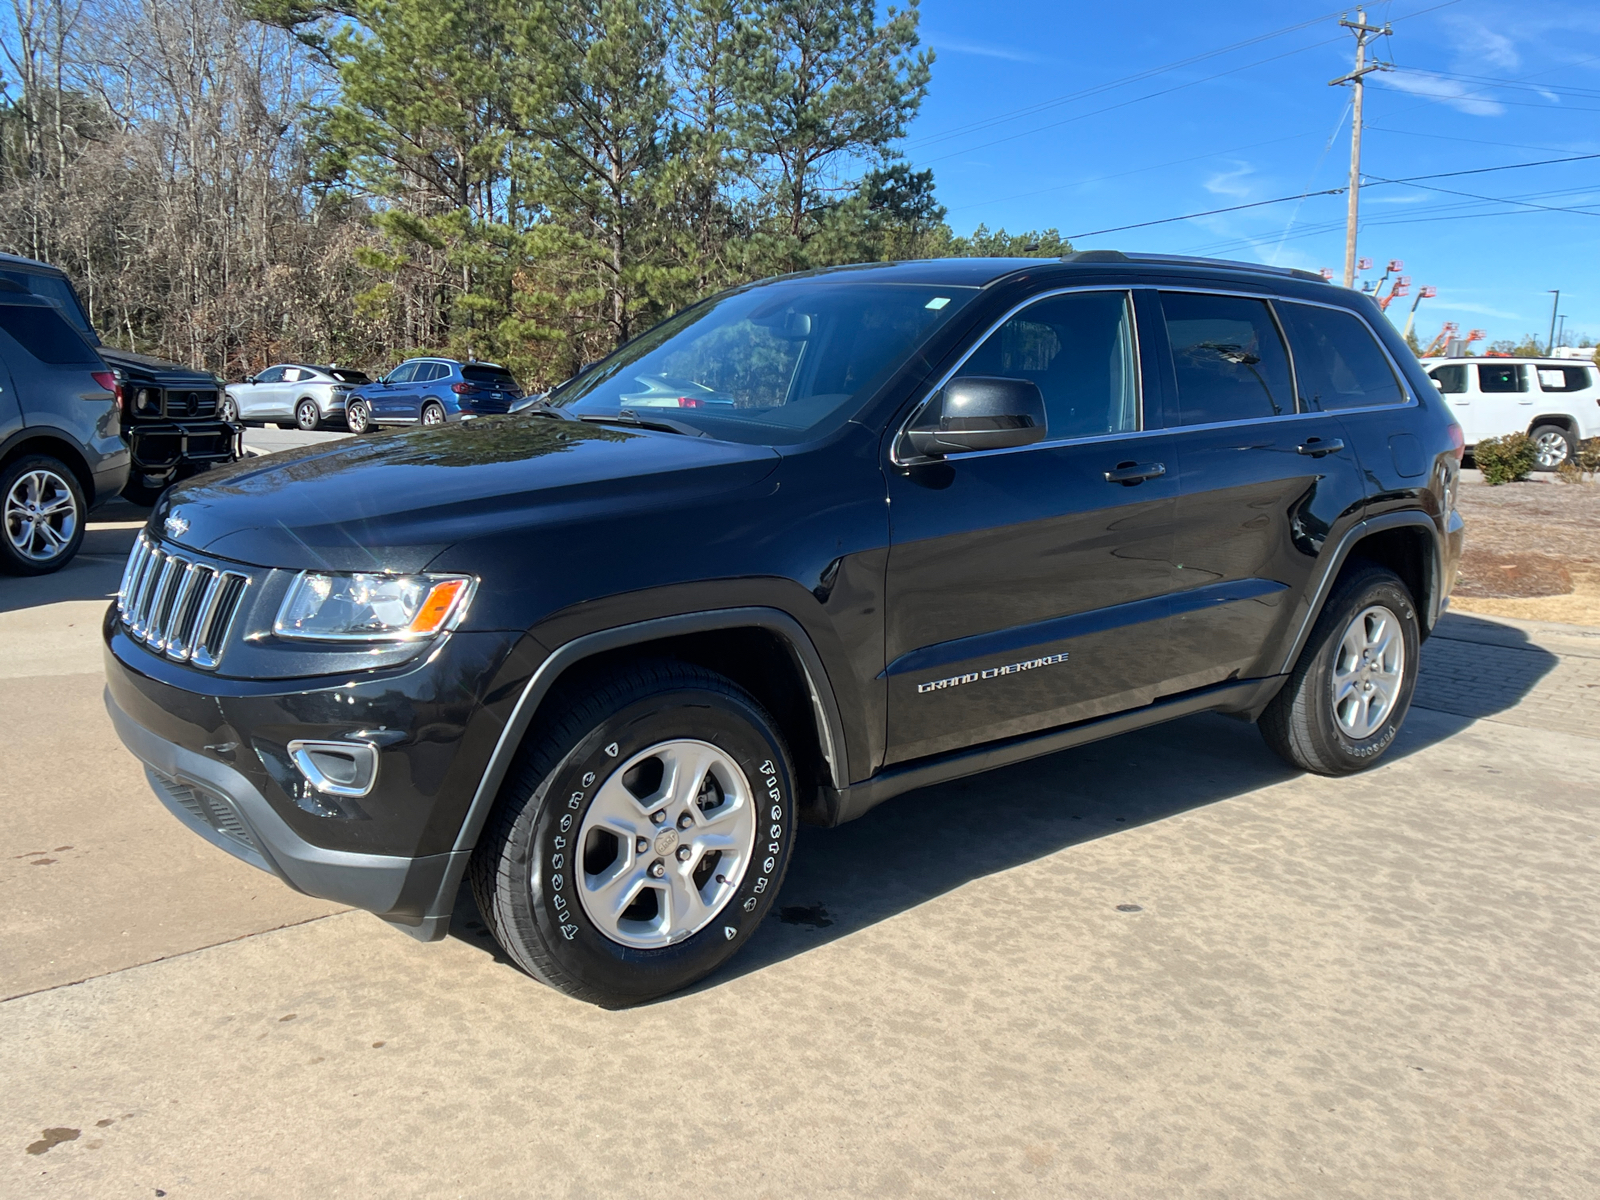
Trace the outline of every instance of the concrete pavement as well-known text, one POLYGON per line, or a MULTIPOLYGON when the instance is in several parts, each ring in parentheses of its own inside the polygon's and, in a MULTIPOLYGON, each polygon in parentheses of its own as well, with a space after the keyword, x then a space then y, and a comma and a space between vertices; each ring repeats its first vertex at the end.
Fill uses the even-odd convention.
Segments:
POLYGON ((631 1012, 605 1013, 541 989, 495 955, 466 899, 452 939, 420 946, 363 913, 333 912, 197 840, 159 807, 98 710, 98 617, 130 529, 105 529, 106 557, 52 583, 0 581, 0 995, 0 1196, 677 1196, 1592 1196, 1600 1193, 1600 953, 1599 638, 1581 629, 1453 617, 1424 651, 1424 683, 1399 744, 1375 771, 1338 782, 1292 774, 1245 724, 1204 716, 907 796, 840 830, 805 830, 775 915, 730 968, 693 991, 631 1012))

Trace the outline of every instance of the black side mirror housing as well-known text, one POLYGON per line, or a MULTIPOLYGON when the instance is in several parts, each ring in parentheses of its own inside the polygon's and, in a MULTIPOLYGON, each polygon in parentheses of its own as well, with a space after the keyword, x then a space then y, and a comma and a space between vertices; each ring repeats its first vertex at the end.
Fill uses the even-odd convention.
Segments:
POLYGON ((1043 395, 1033 381, 1008 378, 972 376, 951 381, 931 402, 905 434, 912 450, 922 457, 941 457, 957 453, 1018 447, 1044 441, 1048 431, 1043 395))
POLYGON ((249 375, 244 378, 243 383, 246 385, 254 385, 256 382, 256 377, 253 375, 249 375))

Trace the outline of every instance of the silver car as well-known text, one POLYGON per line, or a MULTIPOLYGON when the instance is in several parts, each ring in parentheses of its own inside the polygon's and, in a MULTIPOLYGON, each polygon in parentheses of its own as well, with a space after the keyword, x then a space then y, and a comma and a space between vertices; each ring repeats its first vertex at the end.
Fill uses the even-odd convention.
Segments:
POLYGON ((337 421, 342 426, 348 396, 352 388, 371 381, 364 372, 340 367, 287 363, 274 365, 238 384, 227 385, 222 414, 225 419, 246 424, 293 422, 301 430, 315 430, 324 422, 337 421))

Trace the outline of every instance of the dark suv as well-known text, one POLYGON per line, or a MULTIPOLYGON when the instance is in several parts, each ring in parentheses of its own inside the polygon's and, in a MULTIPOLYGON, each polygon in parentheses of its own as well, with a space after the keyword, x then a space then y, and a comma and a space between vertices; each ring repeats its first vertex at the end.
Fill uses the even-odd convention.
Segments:
POLYGON ((215 376, 159 358, 103 345, 64 272, 48 264, 0 253, 0 279, 49 300, 110 366, 123 401, 120 432, 130 451, 131 469, 122 494, 136 504, 151 505, 168 485, 216 465, 233 462, 242 455, 242 429, 223 419, 218 405, 222 390, 215 376))
POLYGON ((425 940, 443 936, 463 875, 506 953, 536 978, 589 1001, 623 1005, 672 991, 711 971, 749 939, 775 900, 800 821, 838 824, 908 790, 1205 710, 1257 721, 1273 749, 1301 768, 1336 776, 1372 765, 1394 741, 1417 679, 1419 645, 1444 608, 1463 540, 1454 504, 1463 440, 1441 397, 1371 299, 1304 273, 1227 263, 1089 252, 1058 260, 950 260, 819 271, 730 290, 663 322, 518 415, 390 434, 237 467, 168 493, 141 538, 104 627, 110 716, 163 802, 196 832, 306 892, 368 909, 425 940), (631 407, 625 398, 673 391, 689 402, 713 393, 731 404, 631 407))

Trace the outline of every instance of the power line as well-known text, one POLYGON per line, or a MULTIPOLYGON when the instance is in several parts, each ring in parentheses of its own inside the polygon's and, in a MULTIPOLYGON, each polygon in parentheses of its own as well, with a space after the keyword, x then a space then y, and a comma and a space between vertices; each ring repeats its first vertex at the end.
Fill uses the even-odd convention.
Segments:
MULTIPOLYGON (((1600 215, 1592 210, 1592 205, 1587 208, 1557 207, 1531 203, 1511 198, 1489 197, 1417 183, 1407 184, 1418 189, 1482 201, 1513 205, 1550 212, 1569 213, 1577 213, 1583 215, 1600 215)), ((1373 176, 1373 183, 1396 183, 1402 181, 1385 179, 1373 176)))
MULTIPOLYGON (((1126 225, 1068 235, 1069 240, 1183 221, 1304 199, 1317 196, 1345 194, 1347 187, 1317 190, 1293 195, 1126 225)), ((1429 174, 1397 179, 1384 179, 1377 181, 1385 184, 1407 184, 1419 181, 1480 174, 1554 164, 1597 159, 1600 153, 1587 154, 1528 162, 1429 174)))

